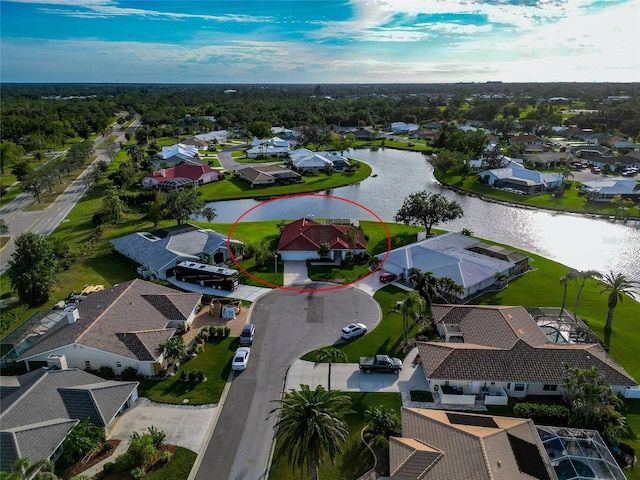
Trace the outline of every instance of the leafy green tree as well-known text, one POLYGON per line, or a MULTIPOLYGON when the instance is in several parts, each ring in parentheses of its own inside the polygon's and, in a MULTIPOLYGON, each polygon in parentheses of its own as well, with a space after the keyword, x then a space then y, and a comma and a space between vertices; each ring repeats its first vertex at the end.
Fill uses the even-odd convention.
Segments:
POLYGON ((264 269, 269 262, 273 261, 274 253, 266 242, 263 242, 257 246, 254 253, 256 267, 259 269, 264 269))
POLYGON ((508 274, 500 272, 495 274, 494 278, 495 280, 498 285, 506 284, 509 278, 509 274, 508 274))
POLYGON ((23 181, 26 176, 33 172, 33 168, 27 159, 21 158, 22 159, 17 159, 13 161, 12 172, 16 177, 19 181, 23 181))
POLYGON ((21 187, 24 192, 32 194, 36 198, 38 203, 41 203, 41 193, 45 190, 47 183, 46 177, 44 176, 43 172, 39 170, 28 172, 22 179, 21 187))
POLYGON ((204 201, 199 198, 199 191, 195 188, 189 187, 169 191, 166 194, 165 207, 166 207, 169 217, 175 219, 179 225, 187 221, 191 216, 200 214, 205 207, 204 201))
POLYGON ((332 363, 338 360, 342 360, 346 361, 348 358, 346 354, 340 350, 336 348, 331 347, 327 347, 318 351, 316 358, 316 362, 328 362, 328 390, 331 391, 331 371, 332 363))
POLYGON ((105 440, 105 434, 104 429, 96 428, 87 418, 73 427, 67 435, 63 444, 63 453, 65 461, 70 464, 82 458, 99 447, 105 440))
POLYGON ((259 139, 266 139, 272 137, 272 125, 265 121, 255 121, 247 124, 246 128, 251 135, 259 139))
POLYGON ((382 405, 381 405, 365 410, 365 419, 367 423, 367 431, 375 435, 382 435, 387 438, 390 436, 399 436, 401 432, 401 423, 396 412, 389 407, 382 405))
POLYGON ((576 297, 573 313, 574 317, 577 318, 577 313, 578 307, 580 300, 581 294, 586 282, 590 278, 600 278, 601 274, 595 270, 586 270, 584 271, 577 271, 576 274, 578 281, 580 281, 580 285, 576 297))
POLYGON ((7 140, 3 140, 0 144, 0 173, 5 173, 5 168, 14 165, 17 160, 21 159, 24 155, 24 149, 23 147, 12 142, 7 140))
POLYGON ((569 269, 564 276, 560 278, 560 283, 563 287, 563 297, 560 314, 561 314, 564 309, 566 305, 567 291, 568 283, 572 280, 576 280, 578 276, 578 272, 573 269, 569 269))
POLYGON ((461 206, 458 202, 447 200, 445 196, 439 193, 435 194, 426 191, 422 191, 411 194, 405 198, 402 206, 395 216, 395 221, 403 223, 406 225, 421 225, 425 227, 427 235, 431 234, 432 227, 436 224, 449 221, 454 220, 463 216, 463 211, 461 206))
POLYGON ((331 251, 331 247, 329 243, 328 242, 324 242, 322 243, 321 243, 317 250, 318 254, 321 258, 325 258, 329 256, 331 251))
POLYGON ((102 207, 102 211, 104 215, 104 220, 108 222, 116 224, 120 222, 124 216, 127 207, 123 200, 120 197, 121 190, 114 186, 110 186, 106 191, 103 197, 102 207))
POLYGON ((15 462, 12 473, 4 472, 0 472, 0 480, 58 480, 58 478, 54 472, 54 463, 47 459, 43 459, 33 463, 27 457, 21 457, 15 462))
POLYGON ((300 385, 300 390, 292 389, 285 393, 284 398, 275 401, 280 404, 271 414, 277 413, 280 417, 276 424, 277 431, 276 436, 282 443, 279 455, 286 455, 294 470, 298 468, 310 472, 313 480, 318 480, 318 468, 323 459, 327 457, 333 462, 334 458, 343 452, 342 444, 346 441, 349 433, 347 424, 342 417, 350 411, 351 398, 339 392, 331 392, 318 385, 313 391, 306 385, 300 385))
POLYGON ((55 275, 58 270, 58 263, 54 252, 46 237, 30 232, 19 234, 15 241, 15 251, 8 263, 8 274, 10 283, 22 301, 32 306, 40 306, 49 300, 52 288, 55 283, 55 275))
POLYGON ((609 293, 607 302, 608 310, 606 323, 604 328, 605 332, 611 333, 614 311, 619 301, 622 302, 625 295, 630 295, 635 292, 639 284, 638 282, 630 280, 623 274, 611 272, 603 274, 600 281, 603 288, 600 294, 607 292, 609 293))
POLYGON ((174 336, 159 344, 162 350, 166 357, 176 362, 180 361, 186 354, 187 347, 183 338, 179 336, 174 336))
POLYGON ((109 135, 102 144, 103 149, 110 161, 113 161, 118 151, 118 147, 113 137, 109 135))
POLYGON ((166 440, 166 433, 163 431, 158 429, 154 426, 148 427, 148 431, 152 438, 155 449, 159 449, 163 445, 166 440))
POLYGON ((152 222, 155 229, 162 218, 165 218, 166 211, 165 206, 164 195, 162 191, 158 190, 155 196, 153 201, 148 204, 148 209, 146 219, 152 222))

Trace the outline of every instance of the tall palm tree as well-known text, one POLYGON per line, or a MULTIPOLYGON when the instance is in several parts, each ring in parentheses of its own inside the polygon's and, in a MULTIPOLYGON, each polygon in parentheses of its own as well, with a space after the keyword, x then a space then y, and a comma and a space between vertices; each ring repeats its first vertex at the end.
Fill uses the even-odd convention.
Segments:
POLYGON ((2 478, 8 480, 58 480, 58 478, 54 472, 54 463, 47 459, 43 459, 33 463, 27 457, 20 457, 14 465, 12 473, 5 476, 3 471, 2 478))
POLYGON ((428 307, 430 308, 433 298, 437 295, 436 280, 433 276, 433 273, 429 271, 423 272, 417 269, 413 269, 410 274, 408 279, 413 284, 415 289, 425 301, 428 307))
POLYGON ((338 360, 342 360, 346 361, 348 358, 346 354, 342 351, 336 348, 331 347, 327 347, 322 349, 318 351, 316 358, 316 362, 328 362, 328 383, 327 385, 328 391, 331 391, 331 371, 332 363, 338 360))
POLYGON ((636 291, 635 289, 640 285, 638 282, 630 280, 623 274, 617 273, 610 271, 602 276, 601 281, 601 285, 604 287, 601 293, 609 292, 608 301, 608 310, 606 323, 604 328, 605 332, 611 333, 614 311, 617 305, 618 301, 622 302, 625 294, 630 295, 636 291))
POLYGON ((569 269, 564 276, 560 278, 560 283, 563 287, 563 298, 561 308, 559 315, 561 315, 566 305, 567 289, 569 280, 576 280, 578 273, 575 269, 569 269))
POLYGON ((575 303, 573 313, 574 318, 577 318, 577 311, 582 291, 585 285, 586 281, 590 278, 600 278, 601 274, 595 270, 587 270, 583 271, 577 271, 577 278, 580 282, 580 284, 575 303))
POLYGON ((351 247, 353 251, 352 253, 355 255, 355 251, 358 243, 358 239, 360 230, 360 227, 355 225, 351 225, 348 230, 344 235, 349 242, 349 246, 351 247))
POLYGON ((343 453, 342 445, 346 440, 349 433, 347 423, 342 419, 343 415, 350 412, 351 398, 339 392, 331 392, 318 385, 313 391, 306 385, 300 385, 300 390, 292 389, 285 393, 284 398, 275 401, 281 405, 270 412, 277 413, 280 417, 276 425, 277 429, 276 438, 282 441, 280 454, 286 454, 295 471, 296 467, 310 471, 313 480, 318 480, 318 468, 324 457, 328 456, 332 462, 336 455, 343 453))
POLYGON ((405 347, 408 343, 409 319, 411 316, 415 319, 419 318, 424 314, 425 302, 416 290, 409 292, 402 303, 400 308, 403 320, 403 334, 405 347))

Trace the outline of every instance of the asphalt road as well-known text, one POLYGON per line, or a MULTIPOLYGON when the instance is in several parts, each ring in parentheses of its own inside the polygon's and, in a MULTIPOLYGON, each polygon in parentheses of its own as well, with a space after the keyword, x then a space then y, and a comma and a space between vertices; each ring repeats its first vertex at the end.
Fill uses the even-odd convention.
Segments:
POLYGON ((204 452, 195 480, 257 480, 266 478, 270 464, 276 419, 270 412, 278 405, 272 401, 282 398, 286 373, 292 362, 304 353, 320 346, 340 341, 340 331, 343 326, 354 321, 365 323, 370 329, 381 320, 380 306, 372 297, 357 289, 350 287, 324 292, 314 291, 327 284, 307 283, 299 285, 305 292, 276 290, 263 296, 253 304, 250 321, 257 326, 248 369, 235 375, 210 440, 204 452))
MULTIPOLYGON (((5 272, 8 266, 8 262, 15 250, 14 238, 23 232, 32 232, 49 236, 63 221, 88 188, 84 179, 90 169, 89 165, 57 198, 47 209, 35 211, 26 211, 25 208, 35 200, 31 194, 21 193, 11 202, 0 209, 0 217, 4 219, 9 228, 10 241, 0 250, 0 274, 5 272)), ((115 140, 117 144, 126 142, 125 133, 134 131, 140 123, 139 115, 127 129, 116 130, 109 135, 119 135, 115 140)), ((92 164, 101 160, 110 161, 102 150, 96 150, 96 157, 92 164)), ((100 136, 93 142, 96 147, 102 143, 104 137, 100 136)))

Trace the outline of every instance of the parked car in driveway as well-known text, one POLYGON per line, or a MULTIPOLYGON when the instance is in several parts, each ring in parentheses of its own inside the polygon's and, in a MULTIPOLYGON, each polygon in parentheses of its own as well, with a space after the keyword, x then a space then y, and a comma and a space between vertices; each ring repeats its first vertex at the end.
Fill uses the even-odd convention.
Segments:
POLYGON ((239 342, 240 346, 251 346, 252 344, 255 333, 255 327, 253 323, 249 323, 244 325, 243 329, 240 335, 239 342))
POLYGON ((389 272, 385 272, 380 275, 379 279, 381 283, 388 283, 393 281, 397 279, 397 275, 394 274, 389 272))
POLYGON ((250 347, 239 347, 236 351, 233 358, 232 363, 232 370, 239 371, 243 370, 247 368, 248 360, 250 356, 250 347))
POLYGON ((351 339, 363 335, 367 332, 367 326, 361 323, 351 323, 343 328, 341 332, 342 339, 351 339))

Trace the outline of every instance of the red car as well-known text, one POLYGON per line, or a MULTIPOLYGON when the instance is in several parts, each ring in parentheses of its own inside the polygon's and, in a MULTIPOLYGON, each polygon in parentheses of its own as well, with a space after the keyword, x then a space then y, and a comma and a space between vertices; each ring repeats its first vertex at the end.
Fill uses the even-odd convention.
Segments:
POLYGON ((388 283, 393 281, 397 279, 397 275, 387 272, 386 273, 382 273, 379 278, 380 282, 383 283, 388 283))

